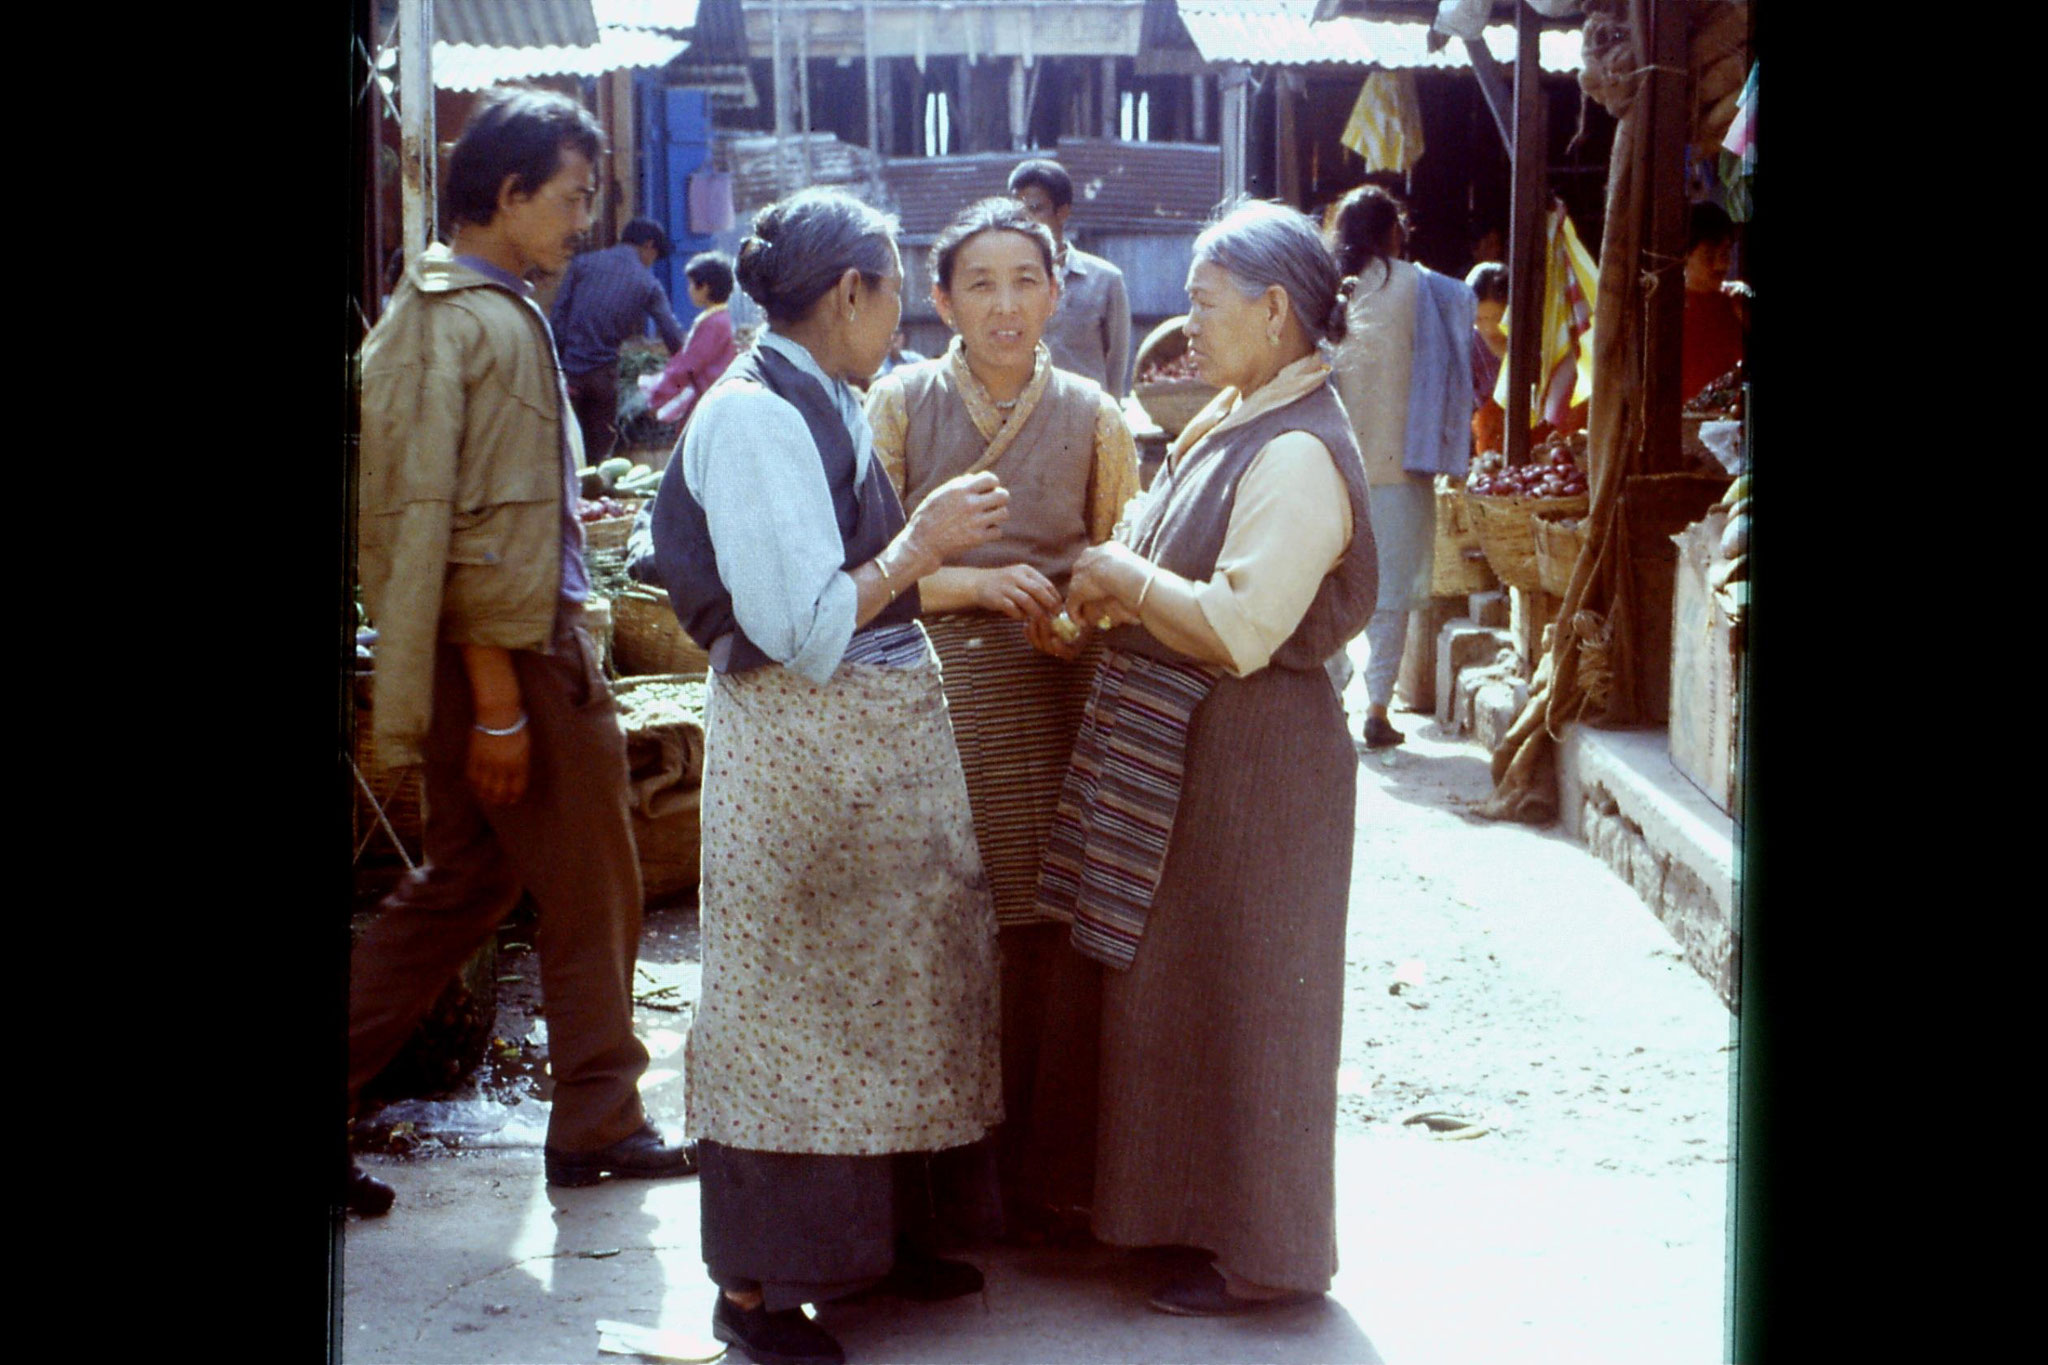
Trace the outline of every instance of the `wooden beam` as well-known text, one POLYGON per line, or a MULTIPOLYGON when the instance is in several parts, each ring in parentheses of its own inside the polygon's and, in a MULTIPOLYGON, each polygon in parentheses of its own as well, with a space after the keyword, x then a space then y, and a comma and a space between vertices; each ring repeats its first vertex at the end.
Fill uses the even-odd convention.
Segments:
POLYGON ((1532 391, 1540 380, 1541 313, 1545 272, 1544 219, 1548 206, 1546 167, 1547 141, 1538 54, 1539 18, 1525 0, 1519 0, 1516 11, 1517 57, 1514 71, 1515 133, 1513 140, 1511 205, 1508 388, 1504 407, 1506 458, 1510 466, 1527 463, 1531 447, 1532 391))
POLYGON ((1643 411, 1644 435, 1642 470, 1648 473, 1677 472, 1685 466, 1680 447, 1681 355, 1683 340, 1683 265, 1689 213, 1683 177, 1683 161, 1690 123, 1687 97, 1688 46, 1686 8, 1644 3, 1637 8, 1647 26, 1647 45, 1651 53, 1651 72, 1642 97, 1650 101, 1649 137, 1646 141, 1648 221, 1645 225, 1645 262, 1654 283, 1646 298, 1643 411))
POLYGON ((1514 138, 1512 129, 1513 109, 1512 96, 1499 65, 1482 40, 1464 40, 1478 85, 1502 139, 1504 148, 1512 161, 1514 147, 1514 138))

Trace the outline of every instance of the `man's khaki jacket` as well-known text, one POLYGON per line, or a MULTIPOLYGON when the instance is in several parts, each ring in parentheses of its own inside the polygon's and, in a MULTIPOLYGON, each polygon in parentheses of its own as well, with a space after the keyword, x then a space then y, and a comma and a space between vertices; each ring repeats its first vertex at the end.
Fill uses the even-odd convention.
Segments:
MULTIPOLYGON (((551 640, 561 581, 564 393, 544 319, 535 305, 458 261, 439 243, 422 253, 361 349, 358 571, 368 612, 377 633, 373 729, 380 762, 394 767, 419 764, 431 714, 436 646, 443 642, 546 651, 551 640)), ((571 459, 581 466, 580 434, 570 422, 571 459)))

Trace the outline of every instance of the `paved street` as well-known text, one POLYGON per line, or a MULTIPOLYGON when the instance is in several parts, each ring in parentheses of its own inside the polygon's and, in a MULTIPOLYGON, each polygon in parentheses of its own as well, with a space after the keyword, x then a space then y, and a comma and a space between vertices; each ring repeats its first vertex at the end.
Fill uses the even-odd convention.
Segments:
MULTIPOLYGON (((1145 1253, 1005 1249, 978 1256, 990 1281, 984 1295, 931 1308, 880 1304, 822 1310, 853 1362, 1387 1362, 1391 1365, 1710 1362, 1723 1359, 1732 1018, 1632 892, 1584 850, 1554 831, 1470 821, 1459 810, 1488 793, 1485 754, 1473 743, 1442 737, 1428 718, 1395 712, 1410 741, 1391 755, 1362 756, 1339 1128, 1340 1273, 1327 1301, 1228 1323, 1163 1317, 1143 1304, 1162 1267, 1145 1253), (1425 1111, 1471 1125, 1440 1132, 1401 1120, 1425 1111)), ((538 1100, 488 1118, 504 1125, 456 1154, 366 1160, 400 1195, 391 1217, 346 1227, 344 1360, 370 1362, 592 1362, 632 1357, 600 1354, 600 1319, 673 1331, 677 1351, 706 1338, 713 1291, 698 1259, 696 1182, 631 1183, 553 1192, 542 1181, 538 1100)), ((645 956, 650 1002, 694 993, 694 911, 651 914, 645 956)), ((683 1013, 647 1006, 639 1018, 655 1060, 645 1090, 657 1119, 680 1117, 683 1013)))

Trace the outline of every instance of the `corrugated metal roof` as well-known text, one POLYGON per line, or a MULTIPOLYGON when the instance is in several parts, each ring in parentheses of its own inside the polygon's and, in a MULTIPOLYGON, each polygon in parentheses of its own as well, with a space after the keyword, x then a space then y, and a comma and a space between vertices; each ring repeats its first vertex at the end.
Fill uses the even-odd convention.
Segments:
POLYGON ((499 84, 556 75, 595 76, 618 70, 663 67, 687 49, 687 42, 647 28, 608 27, 600 30, 596 43, 587 46, 499 47, 436 42, 432 54, 433 77, 437 88, 461 91, 483 90, 499 84))
MULTIPOLYGON (((1367 65, 1391 69, 1468 69, 1471 61, 1462 43, 1453 42, 1434 54, 1426 50, 1427 25, 1344 17, 1315 22, 1315 0, 1179 0, 1179 13, 1203 59, 1212 63, 1283 66, 1367 65)), ((1546 72, 1570 74, 1581 68, 1579 31, 1543 31, 1539 37, 1539 63, 1546 72)), ((1511 25, 1493 25, 1484 30, 1484 43, 1499 62, 1512 63, 1516 33, 1511 25)))
POLYGON ((591 0, 435 0, 434 27, 437 44, 506 48, 535 48, 588 47, 598 43, 600 35, 591 0))
POLYGON ((1007 151, 940 157, 897 158, 884 162, 883 175, 900 217, 904 239, 914 241, 935 235, 963 208, 978 199, 1006 194, 1009 174, 1019 162, 1039 155, 1058 161, 1073 180, 1075 192, 1073 230, 1085 240, 1098 233, 1200 226, 1207 219, 1222 194, 1221 150, 1209 145, 1065 139, 1050 151, 1007 151))
POLYGON ((700 0, 590 0, 599 26, 646 28, 685 31, 695 27, 700 0))
POLYGON ((719 160, 732 168, 735 211, 743 229, 751 224, 752 212, 776 200, 783 192, 777 170, 786 170, 790 190, 810 186, 837 186, 863 199, 877 158, 869 148, 846 143, 830 133, 817 133, 780 139, 771 134, 731 136, 721 133, 717 136, 719 160), (809 180, 802 178, 803 143, 808 143, 811 167, 809 180))

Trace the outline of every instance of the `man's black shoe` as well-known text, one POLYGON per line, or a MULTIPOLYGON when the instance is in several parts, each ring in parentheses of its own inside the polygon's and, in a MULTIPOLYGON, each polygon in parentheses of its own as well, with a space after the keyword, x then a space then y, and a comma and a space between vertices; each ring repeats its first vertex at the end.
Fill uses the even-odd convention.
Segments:
POLYGON ((697 1143, 669 1137, 648 1123, 641 1130, 604 1148, 585 1153, 562 1152, 550 1147, 545 1149, 544 1160, 547 1183, 557 1186, 585 1186, 597 1183, 604 1177, 654 1179, 687 1176, 698 1173, 697 1143))
POLYGON ((714 1338, 736 1347, 758 1365, 844 1365, 845 1354, 839 1343, 798 1308, 770 1312, 763 1306, 750 1309, 740 1308, 721 1290, 713 1316, 712 1331, 714 1338))
POLYGON ((351 1162, 344 1188, 344 1204, 347 1209, 363 1217, 379 1217, 388 1213, 395 1201, 395 1190, 390 1185, 371 1176, 359 1166, 351 1162))

